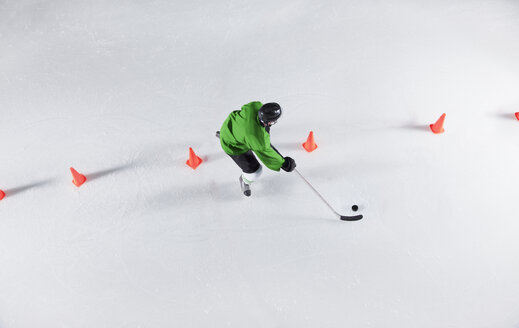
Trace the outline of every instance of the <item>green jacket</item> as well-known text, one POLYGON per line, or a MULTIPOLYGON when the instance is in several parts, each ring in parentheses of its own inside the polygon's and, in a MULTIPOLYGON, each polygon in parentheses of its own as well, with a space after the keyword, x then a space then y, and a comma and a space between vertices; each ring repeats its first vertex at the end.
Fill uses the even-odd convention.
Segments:
POLYGON ((241 110, 233 111, 224 122, 220 130, 220 142, 223 149, 228 155, 237 155, 244 154, 251 149, 263 163, 271 170, 279 171, 284 162, 284 158, 271 147, 269 134, 259 121, 258 112, 262 105, 262 102, 252 102, 243 106, 241 110))

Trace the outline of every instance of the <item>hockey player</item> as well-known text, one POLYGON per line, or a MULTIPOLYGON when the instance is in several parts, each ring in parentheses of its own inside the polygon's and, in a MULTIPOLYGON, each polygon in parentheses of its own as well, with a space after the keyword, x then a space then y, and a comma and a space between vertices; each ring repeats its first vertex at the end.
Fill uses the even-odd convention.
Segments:
POLYGON ((280 118, 282 111, 278 103, 268 103, 263 105, 261 102, 252 102, 243 106, 241 110, 233 111, 224 122, 219 133, 220 142, 223 149, 235 162, 242 169, 242 173, 239 178, 242 191, 245 196, 250 196, 251 192, 250 185, 259 178, 262 172, 262 167, 256 158, 256 156, 260 159, 262 163, 270 169, 276 171, 282 169, 287 172, 291 172, 295 169, 296 165, 295 161, 290 157, 284 157, 274 148, 270 145, 270 128, 280 118))

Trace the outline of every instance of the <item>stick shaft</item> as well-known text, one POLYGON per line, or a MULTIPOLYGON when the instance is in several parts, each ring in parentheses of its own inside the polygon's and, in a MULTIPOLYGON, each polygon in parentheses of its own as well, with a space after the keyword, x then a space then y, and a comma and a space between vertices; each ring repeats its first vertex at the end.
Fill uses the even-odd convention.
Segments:
POLYGON ((297 169, 294 169, 294 170, 305 183, 316 193, 319 197, 328 207, 333 213, 339 217, 341 217, 342 216, 333 209, 333 208, 326 200, 310 183, 297 169))

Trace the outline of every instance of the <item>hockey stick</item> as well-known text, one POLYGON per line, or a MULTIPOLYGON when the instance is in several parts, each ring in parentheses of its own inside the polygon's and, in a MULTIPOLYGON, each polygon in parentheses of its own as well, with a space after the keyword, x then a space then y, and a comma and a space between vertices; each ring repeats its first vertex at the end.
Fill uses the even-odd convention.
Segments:
MULTIPOLYGON (((363 215, 348 216, 340 215, 325 199, 304 177, 297 169, 293 169, 307 185, 311 188, 328 207, 335 215, 339 217, 340 220, 345 221, 357 221, 362 219, 363 215)), ((274 147, 271 143, 271 147, 282 157, 285 157, 274 147)), ((216 137, 219 138, 220 136, 220 131, 216 131, 216 137)))
POLYGON ((339 217, 340 220, 347 221, 357 221, 362 219, 364 215, 348 216, 340 215, 325 199, 305 178, 297 169, 293 169, 305 183, 316 193, 319 197, 328 207, 335 215, 339 217))
MULTIPOLYGON (((325 199, 309 182, 297 169, 293 169, 305 183, 316 193, 319 197, 332 211, 335 215, 339 217, 340 220, 345 221, 357 221, 362 219, 364 215, 347 216, 341 215, 336 211, 333 208, 325 199)), ((271 143, 271 147, 282 157, 285 157, 274 147, 271 143)))

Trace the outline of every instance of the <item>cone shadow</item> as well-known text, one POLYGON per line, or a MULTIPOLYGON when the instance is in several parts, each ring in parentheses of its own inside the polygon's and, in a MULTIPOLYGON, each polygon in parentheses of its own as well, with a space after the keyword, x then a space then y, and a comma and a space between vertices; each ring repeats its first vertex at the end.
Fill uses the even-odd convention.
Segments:
POLYGON ((401 126, 401 128, 411 130, 424 131, 431 132, 430 127, 429 125, 415 124, 409 124, 401 126))
POLYGON ((125 165, 121 165, 106 169, 89 173, 88 173, 83 174, 87 177, 87 181, 92 181, 108 175, 114 174, 128 169, 132 167, 132 164, 123 164, 125 165))
POLYGON ((43 180, 18 187, 10 189, 4 190, 6 197, 11 197, 17 194, 22 193, 26 191, 31 189, 35 189, 47 185, 51 184, 55 179, 45 179, 47 180, 43 180))
POLYGON ((501 113, 497 114, 497 116, 503 119, 517 121, 517 119, 515 115, 515 113, 501 113))

